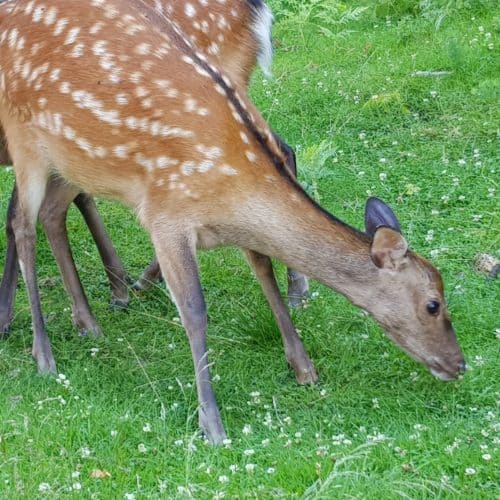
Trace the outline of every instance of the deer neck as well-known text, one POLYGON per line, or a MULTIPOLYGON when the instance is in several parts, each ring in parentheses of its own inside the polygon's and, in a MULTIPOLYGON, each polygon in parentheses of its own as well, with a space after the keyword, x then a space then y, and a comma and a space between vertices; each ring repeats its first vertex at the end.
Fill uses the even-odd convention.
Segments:
POLYGON ((363 308, 368 308, 376 293, 379 273, 370 256, 370 238, 334 217, 322 209, 308 197, 293 181, 285 196, 281 186, 274 196, 266 196, 267 200, 260 200, 257 206, 253 203, 249 214, 244 223, 245 227, 250 228, 251 234, 246 233, 247 241, 239 241, 237 244, 276 258, 292 268, 340 292, 355 304, 363 308))

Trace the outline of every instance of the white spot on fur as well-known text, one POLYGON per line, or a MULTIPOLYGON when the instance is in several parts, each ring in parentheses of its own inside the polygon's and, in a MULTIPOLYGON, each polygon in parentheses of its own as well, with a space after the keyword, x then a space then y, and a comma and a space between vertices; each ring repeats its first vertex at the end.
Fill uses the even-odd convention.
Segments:
POLYGON ((257 158, 255 153, 251 151, 247 151, 246 150, 245 155, 250 162, 256 162, 256 160, 257 158))
POLYGON ((238 174, 238 171, 230 165, 224 164, 219 169, 224 175, 233 176, 238 174))

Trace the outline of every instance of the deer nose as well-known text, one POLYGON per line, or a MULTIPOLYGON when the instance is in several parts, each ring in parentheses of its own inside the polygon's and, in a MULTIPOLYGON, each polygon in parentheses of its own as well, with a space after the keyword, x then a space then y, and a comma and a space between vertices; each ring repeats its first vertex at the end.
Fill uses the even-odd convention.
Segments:
POLYGON ((460 374, 464 374, 465 373, 467 369, 467 365, 465 361, 466 360, 462 360, 459 364, 458 370, 460 374))

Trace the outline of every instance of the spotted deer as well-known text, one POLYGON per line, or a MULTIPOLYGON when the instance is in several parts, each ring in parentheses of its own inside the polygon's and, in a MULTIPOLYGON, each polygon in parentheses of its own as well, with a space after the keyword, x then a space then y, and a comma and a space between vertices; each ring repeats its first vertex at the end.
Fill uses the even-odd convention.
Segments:
MULTIPOLYGON (((257 61, 265 74, 269 75, 272 58, 271 32, 272 14, 264 2, 252 0, 237 0, 230 3, 222 2, 201 2, 193 14, 189 2, 179 1, 172 3, 148 0, 147 4, 153 5, 166 14, 198 47, 229 74, 232 80, 246 86, 257 61), (231 16, 231 25, 225 23, 226 16, 231 16)), ((72 298, 72 318, 82 334, 100 334, 100 329, 90 309, 73 261, 65 226, 65 220, 69 204, 74 200, 88 224, 102 258, 111 286, 112 294, 112 306, 125 307, 128 302, 127 277, 123 266, 107 234, 92 197, 78 192, 63 182, 50 180, 45 200, 40 213, 40 217, 61 270, 66 288, 72 298)), ((16 249, 10 221, 6 225, 8 246, 3 278, 0 287, 0 333, 6 334, 12 321, 18 271, 16 249)), ((288 269, 288 297, 290 305, 297 306, 308 294, 308 280, 298 272, 288 269)), ((137 290, 145 290, 161 276, 158 262, 155 258, 132 287, 137 290)), ((288 167, 296 175, 295 157, 292 149, 276 136, 280 146, 287 158, 288 167)), ((10 164, 7 148, 0 128, 0 164, 10 164)), ((12 10, 14 3, 8 2, 2 6, 0 1, 0 20, 12 10)), ((14 209, 12 205, 8 212, 13 215, 14 209)))
MULTIPOLYGON (((3 23, 0 38, 0 122, 4 129, 15 168, 18 196, 13 225, 21 266, 31 300, 34 329, 34 355, 41 371, 53 370, 55 365, 41 314, 35 274, 35 223, 49 177, 56 176, 85 192, 118 200, 131 207, 150 234, 161 269, 180 316, 192 350, 199 404, 199 425, 212 443, 221 443, 226 436, 212 387, 206 341, 207 315, 196 259, 196 249, 232 245, 243 249, 275 314, 282 336, 286 357, 300 383, 315 382, 317 374, 292 323, 286 307, 276 288, 270 256, 338 291, 356 305, 370 313, 397 345, 443 380, 455 378, 466 368, 447 310, 440 274, 430 263, 409 249, 393 210, 375 197, 366 201, 364 233, 332 216, 307 195, 286 166, 286 159, 267 124, 247 97, 243 86, 234 82, 188 39, 167 16, 154 9, 146 11, 142 0, 115 3, 111 0, 43 0, 43 4, 27 0, 18 0, 11 15, 3 23)), ((198 3, 191 2, 189 10, 194 16, 198 3)))

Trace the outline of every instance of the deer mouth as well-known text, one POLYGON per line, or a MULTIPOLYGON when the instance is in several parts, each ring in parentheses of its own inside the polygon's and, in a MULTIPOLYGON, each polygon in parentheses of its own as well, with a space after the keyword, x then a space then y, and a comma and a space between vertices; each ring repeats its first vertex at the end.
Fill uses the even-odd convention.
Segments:
POLYGON ((458 379, 467 370, 466 365, 464 361, 461 361, 456 368, 451 370, 444 367, 440 363, 427 364, 429 370, 432 375, 439 379, 443 381, 449 381, 458 379))

